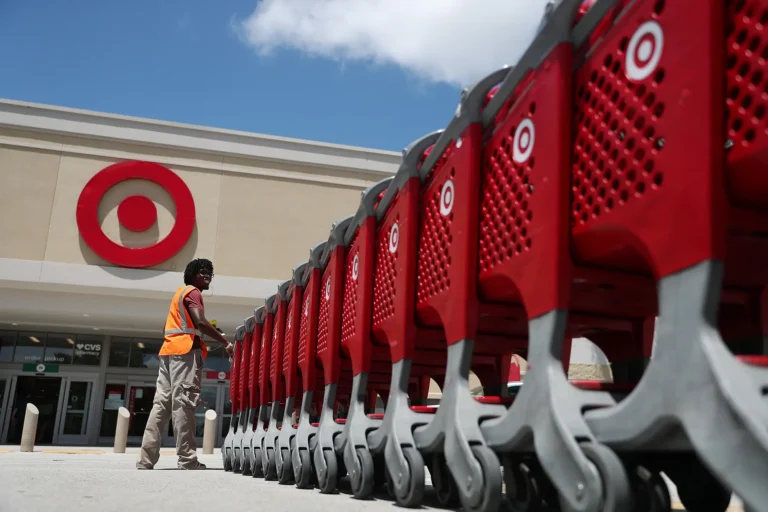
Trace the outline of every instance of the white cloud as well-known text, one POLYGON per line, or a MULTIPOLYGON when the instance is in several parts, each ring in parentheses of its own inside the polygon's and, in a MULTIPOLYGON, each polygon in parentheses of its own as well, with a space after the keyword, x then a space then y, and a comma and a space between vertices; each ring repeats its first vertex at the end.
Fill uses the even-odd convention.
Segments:
POLYGON ((424 79, 466 86, 499 67, 517 62, 533 38, 548 0, 260 0, 252 15, 236 23, 236 29, 246 43, 265 56, 279 48, 297 50, 312 56, 332 59, 342 62, 357 61, 396 65, 424 79))

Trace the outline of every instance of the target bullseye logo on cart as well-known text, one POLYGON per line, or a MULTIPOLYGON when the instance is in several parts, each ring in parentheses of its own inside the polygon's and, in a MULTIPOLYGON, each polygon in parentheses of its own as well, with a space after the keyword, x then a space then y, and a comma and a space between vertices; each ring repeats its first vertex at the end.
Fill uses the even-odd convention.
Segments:
POLYGON ((664 40, 663 31, 660 25, 654 21, 648 21, 641 25, 633 35, 628 45, 625 60, 625 73, 628 79, 634 81, 642 81, 649 77, 657 68, 663 52, 664 40))
POLYGON ((525 163, 530 157, 533 151, 535 140, 535 126, 531 118, 525 118, 519 125, 515 132, 513 142, 513 160, 519 164, 525 163))
MULTIPOLYGON (((180 177, 166 167, 152 162, 134 161, 127 161, 111 165, 103 169, 90 179, 82 191, 78 200, 76 214, 78 228, 83 241, 99 256, 109 262, 123 267, 142 268, 153 266, 168 260, 180 251, 191 237, 195 224, 195 204, 190 190, 180 177), (145 247, 126 247, 111 240, 104 232, 99 221, 98 210, 100 202, 108 191, 118 184, 133 180, 143 180, 155 183, 167 192, 173 200, 176 212, 176 217, 172 229, 163 239, 152 245, 145 247)), ((154 203, 146 196, 134 195, 126 198, 118 205, 117 212, 118 221, 125 229, 135 232, 143 232, 152 227, 157 221, 157 210, 154 203)))
POLYGON ((389 249, 390 253, 394 254, 397 250, 399 242, 399 226, 396 222, 392 227, 390 232, 389 245, 389 249))
POLYGON ((451 213, 454 202, 455 191, 454 188, 454 184, 452 180, 447 180, 444 184, 441 190, 440 201, 440 214, 446 218, 451 213))
POLYGON ((355 282, 358 279, 359 271, 359 254, 355 254, 352 265, 352 277, 355 282))

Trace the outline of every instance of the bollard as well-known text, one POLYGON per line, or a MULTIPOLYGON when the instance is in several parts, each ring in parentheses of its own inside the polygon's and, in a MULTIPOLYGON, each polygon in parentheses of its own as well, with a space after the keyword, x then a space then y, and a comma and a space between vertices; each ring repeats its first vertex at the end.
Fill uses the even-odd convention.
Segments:
POLYGON ((120 407, 118 411, 114 445, 114 453, 125 453, 126 449, 128 432, 129 428, 130 412, 124 407, 120 407))
POLYGON ((33 452, 36 436, 36 431, 38 423, 39 411, 35 405, 28 403, 26 409, 23 425, 20 447, 20 452, 33 452))
POLYGON ((216 424, 217 414, 214 410, 208 409, 205 414, 205 418, 203 440, 203 454, 208 455, 213 454, 217 429, 216 424))

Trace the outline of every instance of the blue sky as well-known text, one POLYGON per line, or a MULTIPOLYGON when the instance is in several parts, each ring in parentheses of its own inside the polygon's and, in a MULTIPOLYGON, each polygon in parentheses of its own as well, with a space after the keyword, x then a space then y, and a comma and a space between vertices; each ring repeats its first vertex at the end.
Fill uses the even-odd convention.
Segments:
MULTIPOLYGON (((497 16, 466 11, 464 0, 422 0, 423 12, 411 12, 411 25, 401 22, 404 12, 414 11, 401 0, 310 0, 231 0, 223 2, 211 0, 58 1, 0 0, 0 97, 135 116, 398 151, 414 139, 447 123, 456 108, 461 85, 519 57, 527 42, 503 40, 512 26, 493 26, 508 50, 492 49, 494 39, 477 40, 497 16), (472 31, 455 30, 473 15, 477 22, 472 31)), ((516 9, 530 15, 516 20, 522 40, 529 38, 540 13, 543 0, 521 0, 516 9)))

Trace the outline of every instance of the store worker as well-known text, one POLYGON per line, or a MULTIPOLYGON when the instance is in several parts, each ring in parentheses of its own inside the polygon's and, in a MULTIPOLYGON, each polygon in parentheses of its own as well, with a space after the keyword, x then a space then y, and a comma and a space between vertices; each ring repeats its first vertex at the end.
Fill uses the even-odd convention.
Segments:
POLYGON ((201 386, 203 363, 208 350, 202 339, 203 334, 221 343, 231 358, 233 347, 222 333, 207 320, 204 313, 202 291, 209 289, 213 274, 213 263, 205 259, 195 259, 188 264, 184 273, 184 286, 179 288, 171 301, 164 332, 164 342, 159 353, 159 372, 153 406, 147 422, 137 465, 137 469, 152 469, 159 459, 160 445, 169 420, 172 418, 179 469, 206 469, 197 459, 195 429, 195 411, 201 400, 201 386))

